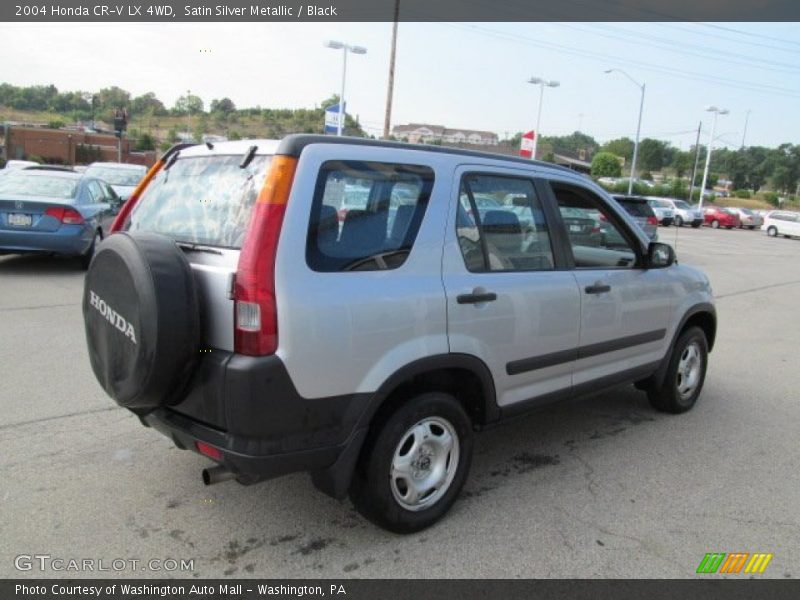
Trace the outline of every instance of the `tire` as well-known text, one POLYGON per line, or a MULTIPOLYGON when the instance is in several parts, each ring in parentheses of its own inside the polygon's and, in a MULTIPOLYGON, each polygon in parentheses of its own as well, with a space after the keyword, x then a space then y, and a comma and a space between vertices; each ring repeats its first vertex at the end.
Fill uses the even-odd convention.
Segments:
POLYGON ((730 230, 733 229, 733 226, 726 226, 726 229, 730 230))
POLYGON ((678 216, 676 216, 675 219, 675 226, 679 228, 683 226, 684 223, 682 217, 678 216))
POLYGON ((471 420, 460 403, 451 394, 432 392, 414 396, 391 413, 378 418, 365 443, 354 475, 350 496, 357 510, 368 519, 379 526, 396 533, 412 533, 428 527, 440 519, 452 506, 467 478, 473 452, 473 434, 471 420), (415 498, 415 488, 408 483, 416 480, 422 484, 418 490, 421 494, 415 498))
POLYGON ((713 229, 717 229, 721 226, 720 225, 719 221, 715 220, 714 219, 711 223, 711 226, 713 229))
POLYGON ((83 301, 83 312, 88 352, 93 372, 109 396, 122 406, 140 415, 146 414, 156 408, 174 404, 183 398, 183 391, 198 362, 200 341, 200 323, 198 298, 190 265, 183 253, 169 237, 141 232, 120 232, 109 236, 96 250, 85 277, 83 301))
POLYGON ((700 223, 692 223, 692 228, 699 228, 702 224, 702 222, 698 222, 700 223))
POLYGON ((96 230, 95 234, 91 245, 87 252, 80 256, 81 265, 84 270, 88 270, 89 266, 94 255, 98 245, 102 242, 103 238, 101 230, 96 230))
POLYGON ((776 227, 772 226, 769 226, 767 230, 767 235, 771 237, 775 237, 778 235, 778 231, 776 227))
POLYGON ((677 414, 690 410, 695 404, 702 390, 707 369, 708 357, 708 347, 706 337, 702 329, 698 327, 690 327, 683 332, 675 343, 663 381, 659 387, 652 387, 647 391, 650 404, 659 411, 677 414))
POLYGON ((755 230, 755 226, 753 225, 747 227, 751 230, 755 230))

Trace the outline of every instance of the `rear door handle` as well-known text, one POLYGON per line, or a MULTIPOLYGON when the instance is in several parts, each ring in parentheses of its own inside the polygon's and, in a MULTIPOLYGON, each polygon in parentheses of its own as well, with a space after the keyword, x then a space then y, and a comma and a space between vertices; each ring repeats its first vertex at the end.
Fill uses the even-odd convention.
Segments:
POLYGON ((497 294, 490 292, 475 292, 468 294, 464 294, 458 295, 456 299, 458 304, 475 304, 495 301, 497 298, 497 294))
POLYGON ((603 284, 599 282, 585 287, 585 293, 590 294, 599 294, 603 293, 610 292, 611 286, 607 284, 603 284))

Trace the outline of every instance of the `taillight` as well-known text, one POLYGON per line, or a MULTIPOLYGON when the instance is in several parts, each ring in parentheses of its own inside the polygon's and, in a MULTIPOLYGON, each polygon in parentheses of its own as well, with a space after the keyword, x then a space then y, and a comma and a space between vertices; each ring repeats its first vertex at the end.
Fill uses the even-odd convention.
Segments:
POLYGON ((280 232, 297 164, 297 158, 276 155, 272 160, 265 182, 256 202, 240 256, 236 275, 234 296, 235 302, 235 321, 234 342, 235 352, 252 356, 273 354, 277 350, 278 340, 277 313, 275 286, 275 260, 280 232))
POLYGON ((84 220, 80 213, 74 209, 69 207, 52 207, 45 210, 45 215, 51 216, 65 224, 80 224, 84 223, 84 220))
POLYGON ((196 441, 195 445, 199 453, 200 453, 216 461, 222 461, 222 451, 219 449, 206 443, 200 441, 196 441))
POLYGON ((658 219, 654 216, 648 216, 647 219, 647 224, 650 225, 657 226, 658 224, 658 219))
POLYGON ((122 206, 114 221, 110 230, 111 233, 121 230, 125 225, 128 219, 132 209, 138 201, 142 193, 147 186, 164 164, 164 156, 155 163, 141 180, 128 199, 122 206))

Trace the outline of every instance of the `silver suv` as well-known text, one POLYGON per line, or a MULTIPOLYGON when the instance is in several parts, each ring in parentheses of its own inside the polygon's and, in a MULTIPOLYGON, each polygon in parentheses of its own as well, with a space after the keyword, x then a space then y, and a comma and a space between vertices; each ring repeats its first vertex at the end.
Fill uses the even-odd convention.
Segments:
POLYGON ((309 471, 317 488, 337 498, 351 497, 358 510, 380 526, 402 533, 429 527, 452 506, 468 475, 475 431, 557 400, 593 393, 619 384, 636 383, 657 410, 678 413, 691 409, 700 395, 717 326, 709 280, 695 269, 677 264, 671 246, 650 241, 632 219, 599 186, 568 170, 535 161, 436 147, 296 134, 279 142, 258 140, 174 147, 155 165, 122 209, 109 236, 98 249, 86 277, 83 306, 90 359, 98 381, 115 401, 184 448, 201 453, 216 464, 202 472, 206 485, 230 478, 248 484, 294 471, 309 471))

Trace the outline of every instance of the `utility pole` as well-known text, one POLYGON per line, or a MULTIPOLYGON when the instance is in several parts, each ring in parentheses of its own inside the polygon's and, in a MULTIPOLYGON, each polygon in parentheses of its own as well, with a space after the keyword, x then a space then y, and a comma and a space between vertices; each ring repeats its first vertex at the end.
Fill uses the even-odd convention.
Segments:
POLYGON ((700 148, 699 143, 702 125, 702 121, 700 121, 698 127, 695 148, 695 158, 693 166, 692 176, 689 191, 688 201, 691 205, 693 198, 693 191, 697 170, 699 158, 699 154, 700 148))
POLYGON ((394 78, 396 55, 396 48, 399 14, 399 8, 400 0, 395 0, 394 15, 394 19, 392 31, 392 36, 390 58, 387 93, 383 134, 383 139, 388 139, 390 132, 393 96, 394 78))

